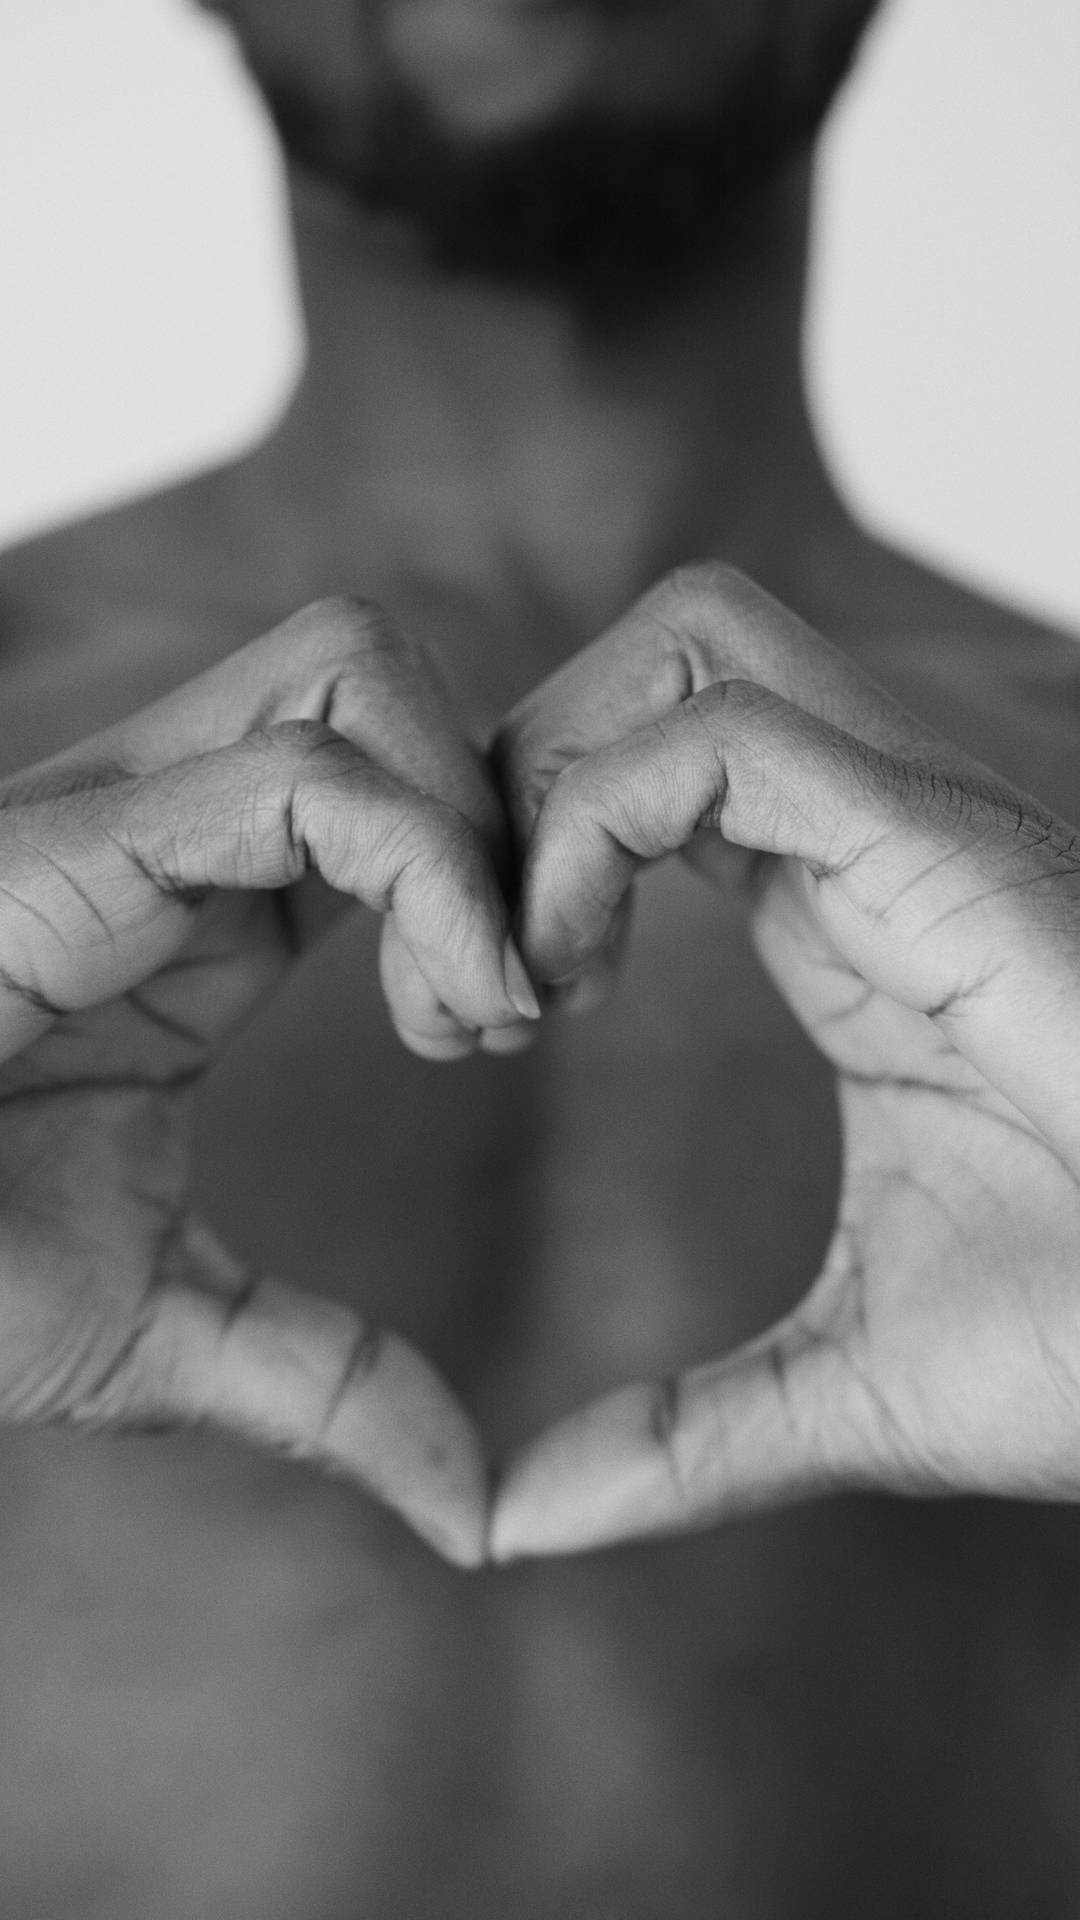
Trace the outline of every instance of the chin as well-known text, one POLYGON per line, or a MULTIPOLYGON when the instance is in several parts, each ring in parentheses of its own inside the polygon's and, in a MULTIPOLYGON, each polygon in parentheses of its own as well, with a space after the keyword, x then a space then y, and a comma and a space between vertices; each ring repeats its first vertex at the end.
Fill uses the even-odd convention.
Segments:
POLYGON ((413 0, 390 9, 385 26, 390 67, 398 81, 422 99, 428 111, 459 138, 490 139, 545 122, 576 104, 587 90, 600 54, 601 24, 591 7, 466 0, 465 4, 433 4, 433 0, 413 0))
POLYGON ((388 59, 402 82, 422 95, 429 110, 460 137, 490 138, 506 135, 580 109, 633 113, 697 109, 706 95, 724 87, 729 69, 735 69, 754 45, 761 0, 721 8, 699 0, 491 0, 398 0, 384 19, 388 59))

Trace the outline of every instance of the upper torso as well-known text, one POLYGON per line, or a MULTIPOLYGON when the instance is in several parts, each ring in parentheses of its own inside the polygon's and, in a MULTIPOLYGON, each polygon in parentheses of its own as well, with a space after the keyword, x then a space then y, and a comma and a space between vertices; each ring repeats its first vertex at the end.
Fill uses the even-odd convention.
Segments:
MULTIPOLYGON (((43 1434, 4 1439, 0 1694, 10 1758, 0 1773, 0 1838, 18 1914, 323 1916, 694 1920, 721 1910, 752 1920, 823 1914, 1065 1916, 1080 1902, 1073 1735, 1080 1672, 1080 1534, 1071 1514, 848 1501, 689 1541, 463 1580, 357 1496, 207 1438, 86 1445, 43 1434)), ((404 1056, 377 1003, 372 926, 354 919, 332 935, 238 1039, 205 1090, 197 1191, 238 1249, 292 1281, 358 1300, 431 1350, 479 1413, 496 1449, 605 1385, 712 1354, 768 1324, 809 1282, 828 1237, 839 1153, 829 1078, 753 961, 740 914, 675 867, 644 884, 629 972, 613 1004, 587 1021, 548 1029, 532 1055, 439 1069, 404 1056)), ((235 512, 242 468, 24 550, 0 568, 0 636, 8 656, 3 761, 24 763, 153 696, 317 594, 351 588, 379 599, 432 645, 479 729, 619 608, 535 575, 485 529, 423 543, 359 485, 349 531, 235 512)), ((852 535, 805 576, 803 611, 945 728, 1077 818, 1077 676, 1071 650, 852 535)))

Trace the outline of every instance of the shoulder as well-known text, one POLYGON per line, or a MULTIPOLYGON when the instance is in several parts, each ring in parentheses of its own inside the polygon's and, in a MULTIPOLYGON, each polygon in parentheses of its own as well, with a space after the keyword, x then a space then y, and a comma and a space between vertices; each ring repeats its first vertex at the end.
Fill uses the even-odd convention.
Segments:
POLYGON ((243 611, 249 598, 246 581, 237 578, 229 526, 234 469, 222 469, 65 525, 0 552, 0 661, 6 665, 44 647, 76 648, 102 641, 133 611, 141 616, 149 605, 206 620, 228 610, 243 611))
POLYGON ((157 495, 105 512, 13 547, 0 555, 0 765, 25 764, 107 724, 195 674, 272 622, 234 574, 218 508, 216 476, 207 476, 157 495))

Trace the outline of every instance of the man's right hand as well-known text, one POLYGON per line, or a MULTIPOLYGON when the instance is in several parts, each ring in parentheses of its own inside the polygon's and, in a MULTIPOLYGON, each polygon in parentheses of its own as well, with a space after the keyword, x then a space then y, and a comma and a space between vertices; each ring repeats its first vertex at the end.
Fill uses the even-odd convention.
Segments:
POLYGON ((434 1058, 520 1043, 536 1004, 509 936, 499 877, 501 807, 427 662, 376 610, 336 601, 313 607, 136 717, 4 783, 0 812, 0 1419, 115 1428, 209 1422, 354 1478, 397 1509, 448 1557, 470 1565, 482 1558, 488 1504, 483 1453, 472 1423, 428 1362, 392 1333, 378 1334, 343 1305, 247 1271, 187 1206, 193 1093, 219 1047, 296 955, 303 919, 300 883, 311 876, 385 914, 382 975, 393 1019, 407 1044, 434 1058))

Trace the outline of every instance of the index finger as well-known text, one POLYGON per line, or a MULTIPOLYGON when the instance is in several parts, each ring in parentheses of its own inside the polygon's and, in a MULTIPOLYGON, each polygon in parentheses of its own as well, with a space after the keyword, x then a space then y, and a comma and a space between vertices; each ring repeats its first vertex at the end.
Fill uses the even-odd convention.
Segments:
MULTIPOLYGON (((477 829, 499 874, 507 853, 503 810, 484 760, 469 738, 432 663, 422 648, 375 604, 346 597, 316 602, 144 710, 9 781, 0 791, 7 800, 40 799, 118 774, 151 775, 232 746, 245 737, 293 721, 315 722, 329 727, 405 787, 453 808, 477 829)), ((384 989, 394 1023, 407 1046, 428 1056, 451 1057, 472 1050, 478 1039, 447 1008, 387 920, 383 945, 396 954, 396 966, 383 968, 384 989)), ((298 924, 318 927, 326 920, 325 906, 314 918, 307 904, 298 924)), ((508 963, 521 974, 516 955, 508 950, 508 963)))
POLYGON ((837 953, 869 986, 935 1022, 954 1047, 1026 1116, 1074 1171, 1080 1164, 1080 992, 1080 837, 1066 822, 943 744, 932 759, 906 758, 883 751, 754 684, 731 679, 683 703, 674 716, 643 727, 564 772, 543 805, 525 864, 522 912, 524 949, 538 980, 568 979, 600 945, 638 866, 687 844, 706 826, 730 845, 797 861, 824 930, 837 953))
POLYGON ((455 808, 476 826, 494 852, 502 851, 502 812, 481 755, 470 741, 431 660, 420 646, 375 604, 347 596, 317 601, 137 713, 3 783, 6 796, 39 798, 98 773, 151 774, 233 744, 248 734, 291 721, 314 721, 327 725, 400 781, 455 808))
POLYGON ((909 755, 937 748, 940 738, 879 687, 844 653, 738 571, 718 562, 677 570, 645 595, 613 626, 523 699, 503 721, 491 750, 519 847, 525 847, 546 792, 566 768, 670 713, 717 681, 748 680, 884 752, 909 755))

